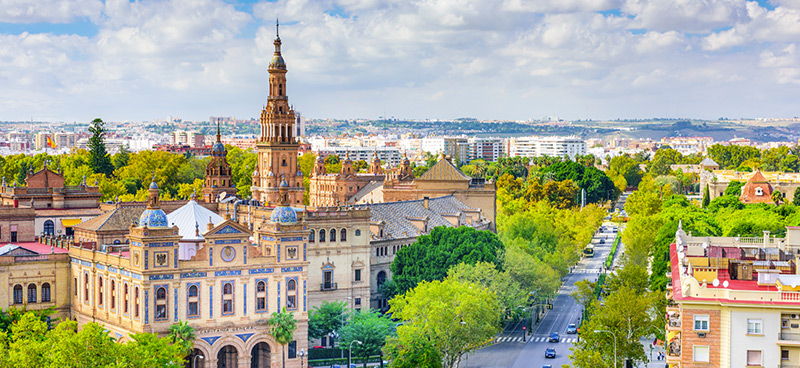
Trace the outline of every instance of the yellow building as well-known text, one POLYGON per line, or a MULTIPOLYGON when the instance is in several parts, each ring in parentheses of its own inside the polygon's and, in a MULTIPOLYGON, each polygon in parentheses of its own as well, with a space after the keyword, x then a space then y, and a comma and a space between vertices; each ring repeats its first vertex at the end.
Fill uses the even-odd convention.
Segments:
POLYGON ((771 237, 767 231, 763 237, 699 237, 688 234, 679 226, 674 243, 670 248, 671 269, 667 276, 671 278, 667 293, 668 304, 666 329, 667 359, 668 367, 770 367, 787 368, 800 366, 800 270, 797 266, 800 252, 800 227, 787 227, 786 238, 771 237))
POLYGON ((68 280, 70 264, 66 249, 36 243, 28 242, 24 243, 7 244, 0 247, 0 285, 4 285, 0 290, 0 308, 5 309, 12 307, 20 308, 25 307, 29 310, 37 310, 55 307, 54 318, 65 318, 69 316, 69 309, 70 301, 68 280))

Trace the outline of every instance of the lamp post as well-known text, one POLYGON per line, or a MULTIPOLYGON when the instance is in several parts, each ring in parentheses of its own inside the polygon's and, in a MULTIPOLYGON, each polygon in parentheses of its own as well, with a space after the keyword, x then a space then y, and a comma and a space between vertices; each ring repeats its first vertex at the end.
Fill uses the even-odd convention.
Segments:
POLYGON ((302 348, 298 354, 300 356, 301 360, 301 368, 303 367, 303 359, 308 353, 303 349, 302 348))
POLYGON ((204 359, 204 356, 202 355, 195 355, 192 360, 193 364, 193 368, 196 368, 196 360, 197 358, 204 359))
MULTIPOLYGON (((341 328, 343 328, 345 323, 345 316, 344 309, 341 315, 341 328)), ((353 297, 346 297, 347 301, 348 299, 348 304, 350 303, 349 300, 353 299, 351 298, 353 297)), ((343 349, 341 352, 341 359, 343 359, 343 349)), ((352 311, 352 307, 351 305, 351 309, 352 311)), ((337 336, 338 338, 338 335, 337 336)))
POLYGON ((359 345, 363 344, 361 341, 357 340, 353 340, 349 345, 348 351, 349 350, 348 364, 348 368, 350 368, 352 363, 351 364, 352 356, 352 344, 354 343, 358 343, 359 345))
MULTIPOLYGON (((468 357, 469 353, 468 352, 464 355, 466 355, 466 366, 469 367, 468 361, 468 357)), ((462 321, 460 321, 461 326, 466 326, 466 322, 462 321)))
MULTIPOLYGON (((331 332, 327 335, 331 338, 331 348, 334 349, 335 347, 335 339, 338 339, 339 336, 338 333, 337 334, 335 330, 331 332)), ((343 358, 343 351, 342 353, 342 360, 343 358)))
POLYGON ((606 330, 594 330, 595 333, 606 332, 611 334, 614 339, 614 368, 618 367, 617 366, 617 351, 616 336, 612 331, 606 330))

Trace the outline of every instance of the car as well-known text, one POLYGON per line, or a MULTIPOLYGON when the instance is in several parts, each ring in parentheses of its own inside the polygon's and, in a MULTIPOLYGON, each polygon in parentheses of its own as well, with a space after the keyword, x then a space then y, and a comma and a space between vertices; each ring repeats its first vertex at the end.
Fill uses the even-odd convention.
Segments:
POLYGON ((545 351, 545 358, 556 358, 556 352, 554 348, 547 348, 545 351))
POLYGON ((605 239, 603 239, 601 238, 599 243, 601 244, 605 244, 605 239))
POLYGON ((314 346, 313 349, 323 349, 327 347, 324 346, 314 346))
POLYGON ((558 342, 560 341, 560 337, 558 333, 559 332, 551 332, 549 337, 548 342, 558 342))
POLYGON ((552 368, 552 365, 546 364, 541 367, 543 368, 552 368))
POLYGON ((576 334, 577 332, 577 328, 576 324, 569 324, 566 330, 567 334, 576 334))

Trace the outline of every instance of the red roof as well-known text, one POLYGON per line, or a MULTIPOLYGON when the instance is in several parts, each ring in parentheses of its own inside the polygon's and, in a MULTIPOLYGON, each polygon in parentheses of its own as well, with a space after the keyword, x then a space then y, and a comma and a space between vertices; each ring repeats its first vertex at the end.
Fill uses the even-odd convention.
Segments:
MULTIPOLYGON (((51 246, 35 242, 25 242, 23 243, 13 243, 13 244, 30 251, 40 254, 51 254, 51 246)), ((68 253, 68 249, 61 248, 57 247, 53 247, 53 253, 57 254, 61 254, 68 253)))

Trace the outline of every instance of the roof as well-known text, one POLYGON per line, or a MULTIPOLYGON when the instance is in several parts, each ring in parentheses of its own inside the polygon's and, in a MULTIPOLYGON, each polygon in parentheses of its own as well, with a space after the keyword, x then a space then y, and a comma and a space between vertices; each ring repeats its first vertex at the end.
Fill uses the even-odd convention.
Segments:
POLYGON ((210 220, 214 226, 224 221, 224 218, 216 213, 200 205, 195 200, 190 200, 189 202, 167 215, 167 219, 170 226, 173 224, 178 227, 180 236, 185 240, 202 240, 205 238, 201 235, 197 235, 197 228, 201 229, 200 233, 204 232, 210 220))
POLYGON ((20 256, 29 255, 50 254, 52 248, 52 253, 59 254, 68 253, 67 249, 56 247, 52 247, 49 245, 33 242, 26 242, 22 243, 10 243, 0 247, 0 256, 5 255, 11 255, 20 256), (19 249, 25 250, 27 254, 8 254, 19 249))
POLYGON ((371 181, 357 191, 348 201, 350 203, 356 203, 362 199, 365 196, 371 193, 372 191, 383 187, 383 181, 371 181))
POLYGON ((472 178, 463 173, 448 160, 441 157, 435 164, 416 180, 429 181, 454 181, 463 180, 468 181, 472 178))
POLYGON ((759 183, 767 183, 767 181, 766 179, 760 171, 759 169, 748 181, 748 182, 759 183))
POLYGON ((712 159, 710 157, 706 157, 705 159, 701 161, 700 165, 703 166, 709 167, 710 166, 714 166, 719 167, 719 165, 712 159))
POLYGON ((424 200, 416 200, 368 204, 356 206, 362 208, 370 208, 371 222, 385 222, 384 232, 385 238, 401 238, 416 237, 424 234, 419 228, 412 223, 411 219, 419 219, 428 218, 428 229, 440 226, 455 227, 442 215, 457 215, 462 217, 460 223, 464 223, 463 218, 463 210, 477 210, 468 206, 451 195, 429 199, 428 209, 424 205, 424 200))
POLYGON ((127 230, 134 220, 137 220, 146 208, 144 205, 130 206, 125 205, 117 207, 100 215, 77 225, 73 228, 94 231, 116 231, 127 230))
POLYGON ((774 188, 769 184, 760 171, 757 171, 747 182, 742 189, 742 192, 739 198, 742 203, 773 203, 771 196, 774 188), (758 195, 757 188, 761 188, 761 195, 758 195))
POLYGON ((74 217, 93 216, 97 216, 103 214, 103 210, 96 208, 82 208, 78 209, 74 208, 68 209, 59 209, 48 208, 44 209, 36 209, 36 216, 40 218, 47 217, 74 217))

